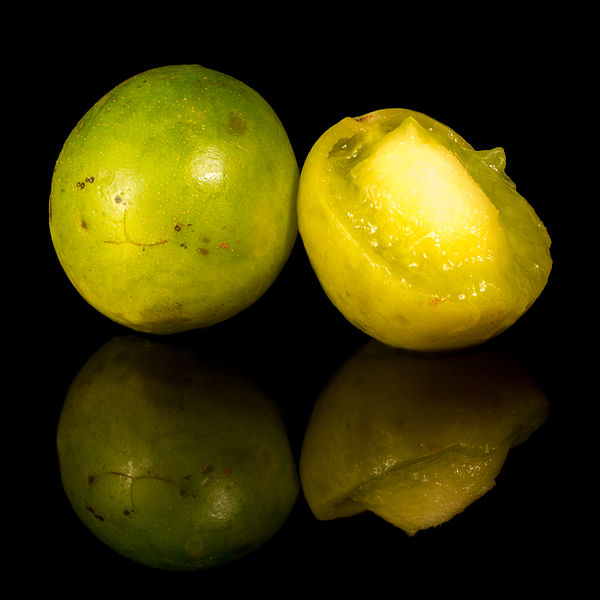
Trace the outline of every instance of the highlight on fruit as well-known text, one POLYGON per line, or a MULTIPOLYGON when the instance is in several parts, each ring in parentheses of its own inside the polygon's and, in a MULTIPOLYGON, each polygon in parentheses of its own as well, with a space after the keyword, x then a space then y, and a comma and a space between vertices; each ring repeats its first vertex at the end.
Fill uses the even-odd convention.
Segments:
POLYGON ((347 361, 328 383, 315 403, 305 434, 300 457, 300 476, 303 493, 315 517, 320 520, 329 520, 371 511, 412 536, 423 530, 444 525, 492 490, 511 448, 524 443, 546 422, 549 406, 545 393, 521 364, 503 352, 487 349, 433 356, 407 353, 372 340, 347 361))
POLYGON ((61 411, 56 437, 60 472, 65 494, 77 516, 96 538, 123 556, 152 568, 174 571, 193 571, 230 563, 258 550, 280 530, 290 514, 299 491, 297 468, 277 403, 226 364, 208 361, 192 350, 129 336, 112 338, 92 356, 73 380, 61 411))
POLYGON ((283 124, 266 100, 244 83, 228 75, 197 65, 174 65, 152 69, 129 78, 102 97, 77 123, 61 150, 53 174, 49 206, 49 228, 57 257, 69 280, 87 302, 111 320, 137 331, 166 334, 206 327, 231 318, 258 301, 274 281, 287 261, 297 235, 296 198, 299 167, 283 124))
POLYGON ((393 347, 419 351, 454 350, 478 345, 508 329, 532 306, 546 285, 552 265, 549 234, 531 205, 517 191, 515 185, 505 172, 506 158, 502 147, 478 152, 449 127, 421 113, 406 109, 383 109, 354 118, 345 118, 326 131, 312 147, 301 170, 298 194, 299 231, 308 256, 325 293, 347 320, 370 336, 393 347))

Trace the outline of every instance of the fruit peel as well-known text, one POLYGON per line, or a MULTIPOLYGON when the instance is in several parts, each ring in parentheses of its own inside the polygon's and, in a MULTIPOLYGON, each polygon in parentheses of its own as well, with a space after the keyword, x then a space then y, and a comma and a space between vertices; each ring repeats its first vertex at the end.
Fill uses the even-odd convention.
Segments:
POLYGON ((137 331, 164 334, 209 326, 234 316, 260 298, 274 281, 287 260, 298 233, 295 209, 298 167, 289 139, 276 113, 258 93, 233 77, 196 65, 175 65, 149 70, 124 81, 98 101, 75 126, 61 150, 52 179, 49 222, 54 249, 67 276, 85 300, 110 319, 137 331))
POLYGON ((281 528, 293 507, 299 490, 297 468, 277 404, 226 365, 207 362, 192 351, 129 336, 111 339, 88 360, 71 384, 60 415, 56 437, 60 473, 66 496, 81 521, 98 539, 123 556, 159 570, 188 571, 214 567, 237 560, 261 547, 281 528))

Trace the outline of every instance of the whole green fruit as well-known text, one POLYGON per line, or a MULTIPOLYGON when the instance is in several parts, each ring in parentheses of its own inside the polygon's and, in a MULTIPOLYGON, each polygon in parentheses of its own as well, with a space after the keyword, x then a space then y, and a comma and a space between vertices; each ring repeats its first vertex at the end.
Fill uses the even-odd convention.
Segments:
POLYGON ((405 109, 387 109, 340 121, 321 136, 310 151, 302 169, 298 194, 298 213, 300 233, 309 258, 323 288, 333 303, 350 322, 372 337, 391 346, 423 351, 452 350, 477 345, 507 329, 531 307, 546 285, 552 265, 549 234, 530 204, 520 195, 504 171, 506 159, 502 148, 478 152, 454 131, 422 113, 405 109))
POLYGON ((53 244, 60 262, 72 284, 89 303, 112 320, 138 331, 165 334, 209 326, 234 316, 260 298, 276 278, 288 258, 298 232, 295 208, 298 166, 284 127, 271 107, 257 92, 230 76, 196 65, 175 65, 148 70, 125 81, 101 98, 75 126, 59 155, 52 180, 49 223, 53 244))
POLYGON ((287 434, 276 404, 244 379, 229 370, 205 363, 189 351, 130 337, 117 337, 108 342, 85 364, 72 383, 61 413, 57 433, 57 448, 63 487, 75 512, 92 533, 120 554, 145 565, 166 570, 194 570, 224 564, 238 559, 260 547, 280 529, 292 509, 299 490, 297 470, 287 434))

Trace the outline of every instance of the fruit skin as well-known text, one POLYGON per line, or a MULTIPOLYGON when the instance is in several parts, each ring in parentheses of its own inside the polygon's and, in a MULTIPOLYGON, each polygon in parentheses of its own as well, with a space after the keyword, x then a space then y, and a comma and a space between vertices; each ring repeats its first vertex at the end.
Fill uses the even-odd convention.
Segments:
POLYGON ((226 564, 256 550, 277 532, 288 517, 299 491, 297 470, 284 426, 275 403, 233 372, 199 360, 193 352, 131 337, 114 337, 87 362, 72 383, 60 416, 56 439, 62 484, 75 512, 92 533, 120 554, 151 567, 168 570, 194 570, 226 564))
POLYGON ((229 318, 253 304, 272 284, 289 256, 297 234, 295 203, 299 168, 289 139, 277 115, 258 93, 232 77, 198 65, 172 65, 149 70, 124 81, 98 101, 79 122, 68 137, 57 160, 51 186, 49 223, 52 240, 59 260, 68 277, 85 300, 110 319, 137 331, 166 334, 209 326, 229 318))
MULTIPOLYGON (((329 129, 315 142, 302 168, 298 193, 298 218, 300 235, 312 266, 328 298, 351 323, 370 336, 389 345, 416 351, 454 350, 478 345, 507 329, 527 311, 545 287, 551 268, 550 239, 541 221, 504 172, 505 158, 502 148, 478 152, 450 128, 421 113, 405 109, 383 109, 355 118, 346 118, 329 129), (393 176, 386 182, 382 167, 398 146, 386 142, 403 127, 411 129, 410 135, 435 156, 441 155, 464 168, 460 177, 488 203, 484 220, 477 206, 462 214, 455 206, 444 206, 438 211, 422 207, 439 201, 423 195, 422 206, 410 198, 412 189, 403 196, 394 188, 393 176), (442 209, 459 214, 462 239, 451 231, 453 223, 443 224, 442 209)), ((410 164, 402 171, 406 176, 415 165, 410 164)))
POLYGON ((440 525, 461 512, 491 489, 510 449, 525 442, 547 419, 548 399, 526 369, 504 353, 487 349, 433 356, 406 353, 373 340, 351 357, 331 379, 316 402, 306 430, 299 465, 303 493, 315 517, 324 520, 350 516, 369 510, 392 523, 412 536, 421 530, 440 525))

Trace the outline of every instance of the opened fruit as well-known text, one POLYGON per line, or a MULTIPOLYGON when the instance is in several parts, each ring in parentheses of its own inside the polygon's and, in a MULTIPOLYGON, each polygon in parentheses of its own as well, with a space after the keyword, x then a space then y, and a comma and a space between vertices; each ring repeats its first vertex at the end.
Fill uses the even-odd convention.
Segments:
POLYGON ((350 516, 369 510, 410 534, 446 523, 492 489, 511 447, 523 443, 547 419, 548 399, 528 371, 510 357, 498 352, 486 350, 472 354, 454 354, 434 357, 411 355, 372 340, 342 367, 325 388, 315 404, 306 432, 300 459, 300 473, 303 492, 310 507, 317 519, 327 520, 350 516))
POLYGON ((288 258, 297 235, 296 200, 298 165, 284 127, 271 107, 257 92, 230 76, 196 65, 178 65, 152 69, 126 80, 98 101, 73 129, 59 155, 52 182, 50 201, 50 229, 56 254, 70 281, 88 302, 107 317, 134 330, 164 334, 204 327, 226 320, 253 304, 270 287, 288 258))
POLYGON ((298 213, 300 233, 309 258, 325 292, 342 314, 359 329, 388 345, 414 350, 450 350, 476 345, 504 331, 529 309, 545 287, 551 269, 550 240, 544 225, 504 172, 505 156, 502 148, 478 152, 448 127, 420 113, 404 109, 386 109, 343 120, 324 133, 309 152, 299 180, 298 213))

